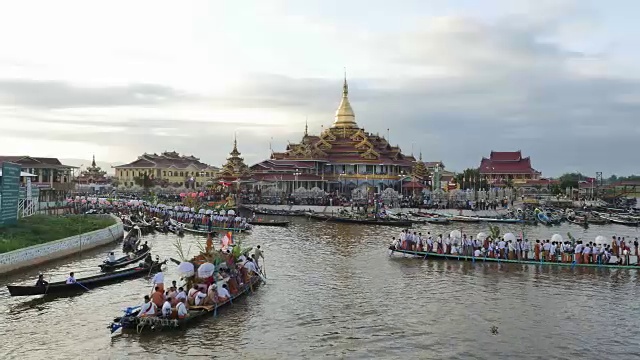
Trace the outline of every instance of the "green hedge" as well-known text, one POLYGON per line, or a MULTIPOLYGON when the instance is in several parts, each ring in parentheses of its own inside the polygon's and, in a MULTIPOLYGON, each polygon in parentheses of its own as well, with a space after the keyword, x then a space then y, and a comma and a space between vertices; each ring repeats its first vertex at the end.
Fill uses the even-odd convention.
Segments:
POLYGON ((0 253, 3 253, 31 246, 45 243, 105 228, 116 223, 113 218, 93 215, 77 215, 59 216, 36 215, 19 219, 15 225, 0 227, 0 253))

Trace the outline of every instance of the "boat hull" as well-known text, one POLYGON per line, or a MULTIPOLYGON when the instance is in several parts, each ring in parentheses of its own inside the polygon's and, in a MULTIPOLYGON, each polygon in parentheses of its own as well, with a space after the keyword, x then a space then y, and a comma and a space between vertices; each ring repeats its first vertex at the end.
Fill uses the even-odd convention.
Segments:
POLYGON ((151 268, 147 267, 139 267, 117 271, 107 274, 103 274, 87 278, 79 279, 73 284, 67 284, 64 282, 59 282, 51 283, 47 286, 22 286, 6 285, 9 291, 11 296, 22 296, 45 295, 64 294, 82 292, 102 286, 130 279, 146 276, 152 273, 159 271, 164 262, 154 264, 151 268))
POLYGON ((606 264, 579 264, 556 262, 547 262, 531 260, 508 260, 484 257, 479 257, 456 255, 449 255, 406 250, 401 250, 389 248, 390 256, 396 255, 403 256, 408 256, 428 260, 463 261, 476 262, 499 263, 521 264, 530 265, 560 266, 571 267, 609 268, 620 269, 624 268, 631 269, 640 269, 640 268, 637 264, 625 265, 619 265, 614 263, 606 264))
POLYGON ((127 260, 123 260, 126 258, 121 258, 112 263, 106 262, 98 266, 103 270, 101 271, 112 271, 119 268, 122 268, 140 261, 144 259, 146 255, 151 251, 149 250, 135 255, 135 257, 127 260))
POLYGON ((248 223, 251 225, 263 226, 282 227, 286 227, 291 223, 288 221, 249 221, 248 223))
POLYGON ((261 281, 260 276, 254 276, 249 284, 243 286, 237 294, 225 302, 216 305, 195 307, 191 307, 186 318, 182 319, 164 319, 157 317, 139 318, 134 314, 115 319, 111 326, 112 334, 116 329, 121 328, 123 333, 130 333, 153 332, 182 330, 192 325, 196 322, 208 316, 216 314, 217 310, 231 306, 235 300, 253 292, 260 285, 261 281))

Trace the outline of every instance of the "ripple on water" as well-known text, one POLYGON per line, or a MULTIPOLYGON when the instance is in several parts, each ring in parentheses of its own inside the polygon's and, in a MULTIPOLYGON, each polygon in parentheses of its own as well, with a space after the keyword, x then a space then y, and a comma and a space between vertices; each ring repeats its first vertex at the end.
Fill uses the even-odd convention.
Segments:
MULTIPOLYGON (((246 245, 262 245, 266 252, 266 265, 269 281, 252 295, 221 311, 218 317, 205 319, 196 326, 180 333, 124 336, 110 340, 106 326, 124 307, 137 304, 150 289, 149 279, 137 279, 75 296, 52 299, 10 298, 5 288, 1 288, 0 337, 4 340, 0 353, 2 359, 19 358, 29 348, 29 356, 53 359, 81 358, 93 353, 109 358, 137 358, 164 359, 200 357, 281 359, 286 358, 409 358, 442 359, 496 358, 559 359, 596 358, 631 358, 640 344, 636 285, 640 280, 635 270, 578 269, 477 262, 473 264, 397 257, 390 258, 385 248, 389 238, 398 234, 399 228, 334 224, 295 219, 289 228, 255 228, 252 234, 239 235, 246 245), (498 326, 498 335, 491 334, 491 326, 498 326)), ((1 279, 0 283, 32 283, 40 269, 54 280, 61 280, 72 270, 79 276, 91 275, 109 251, 120 249, 118 244, 1 279)), ((564 234, 568 231, 587 239, 600 235, 638 236, 636 229, 611 226, 583 230, 570 226, 556 228, 536 227, 524 231, 530 239, 549 238, 552 233, 564 234)), ((176 257, 173 236, 157 234, 146 237, 157 255, 176 257)), ((442 226, 418 226, 417 232, 446 233, 450 228, 442 226)), ((195 242, 204 238, 185 235, 183 245, 195 252, 195 242)), ((170 265, 165 273, 168 281, 176 279, 175 265, 170 265)), ((472 235, 486 229, 473 225, 462 230, 472 235)))

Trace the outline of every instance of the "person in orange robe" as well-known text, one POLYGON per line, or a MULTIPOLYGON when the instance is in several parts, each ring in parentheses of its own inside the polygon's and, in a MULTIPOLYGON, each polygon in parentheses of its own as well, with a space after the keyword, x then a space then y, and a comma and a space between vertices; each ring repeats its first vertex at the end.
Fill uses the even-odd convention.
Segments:
POLYGON ((611 246, 612 250, 612 254, 619 256, 618 249, 617 241, 615 236, 612 237, 612 242, 611 246))
POLYGON ((540 240, 536 240, 536 244, 534 246, 534 258, 536 261, 540 261, 540 253, 541 247, 540 240))

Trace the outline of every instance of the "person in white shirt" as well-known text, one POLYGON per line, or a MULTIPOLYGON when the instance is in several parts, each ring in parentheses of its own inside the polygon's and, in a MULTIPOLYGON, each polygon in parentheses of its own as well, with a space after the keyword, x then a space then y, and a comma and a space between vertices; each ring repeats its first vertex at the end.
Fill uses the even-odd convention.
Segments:
POLYGON ((578 241, 575 247, 574 252, 574 261, 579 264, 582 262, 582 250, 583 248, 582 241, 578 241))
POLYGON ((456 245, 453 245, 451 248, 451 254, 453 255, 457 255, 458 253, 458 249, 456 245))
POLYGON ((525 260, 529 260, 529 252, 531 249, 531 245, 528 240, 529 239, 525 239, 522 247, 523 253, 523 259, 525 260))
POLYGON ((451 241, 450 237, 446 237, 444 240, 444 248, 443 250, 445 254, 450 254, 451 252, 451 241))
POLYGON ((543 255, 544 261, 550 261, 550 255, 549 255, 551 247, 549 240, 546 240, 543 245, 543 255))
POLYGON ((549 260, 547 261, 551 261, 555 262, 556 260, 556 253, 557 247, 556 242, 552 242, 549 248, 549 260))
POLYGON ((185 318, 188 312, 185 304, 185 299, 181 299, 177 304, 176 307, 177 315, 179 319, 181 319, 185 318))
POLYGON ((183 287, 180 287, 176 296, 177 301, 178 300, 187 300, 187 294, 185 292, 183 287))
POLYGON ((584 264, 588 264, 589 262, 591 251, 589 244, 588 244, 582 248, 582 261, 584 264))
POLYGON ((164 292, 164 275, 162 271, 160 271, 154 275, 153 280, 152 280, 154 285, 159 287, 161 292, 164 292))
POLYGON ((194 305, 196 306, 203 305, 205 300, 207 296, 208 295, 202 292, 199 292, 195 295, 194 300, 194 305))
POLYGON ((76 280, 74 276, 74 272, 71 272, 69 276, 66 281, 66 284, 72 284, 76 283, 76 280))
POLYGON ((218 287, 217 292, 218 290, 218 296, 220 300, 220 302, 224 302, 228 300, 231 296, 228 290, 228 288, 226 284, 222 284, 224 285, 218 287))
POLYGON ((480 257, 481 255, 481 253, 480 249, 476 249, 474 252, 474 257, 480 257))
POLYGON ((256 267, 252 260, 252 259, 248 258, 244 265, 244 266, 247 270, 249 275, 251 276, 253 274, 257 274, 258 272, 256 267))
POLYGON ((194 284, 192 288, 190 289, 188 293, 188 297, 189 303, 195 303, 195 299, 200 290, 197 284, 194 284))
POLYGON ((108 256, 107 261, 112 263, 115 262, 116 258, 115 257, 114 252, 110 252, 108 256))
POLYGON ((138 317, 140 317, 155 316, 157 312, 157 308, 155 304, 154 303, 150 301, 150 297, 146 294, 144 297, 144 302, 141 306, 140 310, 137 316, 138 317))
POLYGON ((170 318, 171 316, 172 311, 171 302, 171 298, 167 298, 162 307, 162 316, 166 318, 170 318))
POLYGON ((501 260, 505 258, 505 249, 507 244, 506 243, 504 240, 500 240, 498 243, 498 248, 501 260))

